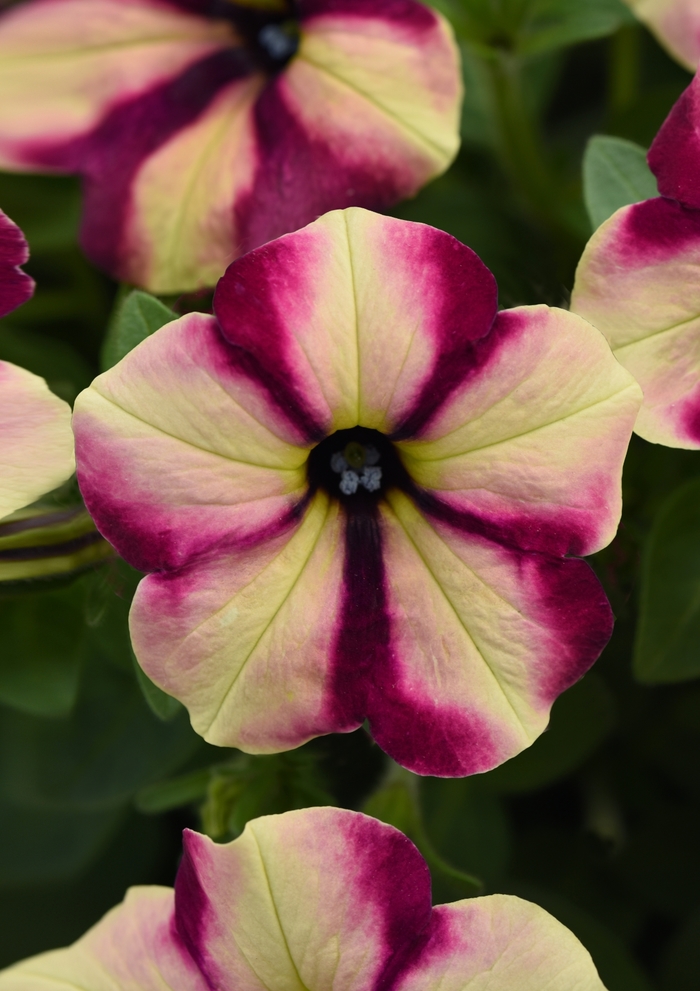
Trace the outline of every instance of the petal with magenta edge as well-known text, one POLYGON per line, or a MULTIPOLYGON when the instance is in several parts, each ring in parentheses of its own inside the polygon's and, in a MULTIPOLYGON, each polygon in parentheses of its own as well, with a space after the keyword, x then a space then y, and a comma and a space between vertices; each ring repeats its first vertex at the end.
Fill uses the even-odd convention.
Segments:
POLYGON ((63 483, 75 470, 70 406, 50 391, 44 379, 8 362, 0 361, 0 455, 2 462, 2 475, 0 481, 0 518, 5 516, 37 500, 40 496, 63 483))
MULTIPOLYGON (((577 681, 595 661, 612 633, 612 613, 599 582, 586 562, 525 553, 484 538, 479 532, 461 531, 419 511, 408 496, 393 490, 382 510, 382 545, 387 639, 384 648, 374 659, 374 670, 365 672, 366 707, 373 735, 380 746, 402 765, 420 774, 459 776, 487 771, 528 747, 547 726, 551 705, 558 695, 577 681)), ((348 657, 333 686, 341 698, 353 683, 354 673, 348 657)))
POLYGON ((216 289, 214 308, 226 339, 250 353, 269 378, 271 392, 284 395, 285 408, 294 405, 320 427, 320 436, 360 424, 391 435, 397 428, 416 430, 461 382, 473 362, 471 344, 488 333, 498 310, 495 279, 473 251, 442 231, 353 208, 327 214, 302 230, 259 248, 232 264, 216 289))
POLYGON ((661 44, 674 58, 691 71, 695 71, 700 59, 700 8, 694 0, 624 0, 635 14, 654 34, 661 44))
POLYGON ((240 355, 223 340, 212 317, 194 312, 163 327, 126 356, 117 366, 97 378, 76 400, 73 424, 79 460, 79 480, 85 501, 102 534, 139 570, 173 569, 216 550, 241 544, 283 525, 304 495, 306 483, 304 437, 270 405, 267 395, 235 364, 240 355))
POLYGON ((194 832, 184 832, 185 850, 173 893, 170 889, 138 887, 73 946, 26 960, 0 973, 0 988, 15 991, 56 991, 69 985, 89 991, 105 991, 118 987, 126 991, 204 991, 213 987, 225 991, 350 991, 372 988, 388 991, 457 991, 487 988, 500 991, 604 991, 589 954, 568 930, 537 906, 511 896, 495 895, 431 908, 430 876, 426 863, 412 843, 396 829, 360 813, 334 808, 314 808, 252 820, 238 839, 222 846, 194 832))
MULTIPOLYGON (((37 0, 7 10, 0 19, 0 164, 6 168, 47 168, 46 148, 70 144, 94 129, 109 110, 172 78, 211 53, 233 43, 235 36, 227 23, 200 17, 157 0, 37 0)), ((55 152, 56 167, 69 170, 77 168, 74 161, 61 162, 59 153, 55 152)))
POLYGON ((700 449, 700 217, 700 213, 661 197, 620 209, 592 236, 579 264, 571 304, 573 309, 605 334, 618 360, 636 377, 645 397, 634 430, 647 441, 687 449, 700 449))
POLYGON ((212 744, 237 747, 251 753, 268 753, 291 749, 318 735, 357 727, 337 722, 326 707, 333 641, 337 633, 341 591, 343 551, 343 522, 339 508, 320 492, 310 503, 302 520, 278 535, 231 554, 224 554, 171 575, 150 575, 139 584, 129 621, 136 655, 152 681, 187 704, 195 730, 212 744))
POLYGON ((607 545, 615 535, 621 514, 621 471, 629 440, 641 400, 640 390, 632 376, 614 358, 602 334, 579 317, 556 308, 537 306, 501 311, 488 337, 475 345, 473 371, 415 439, 397 443, 408 472, 417 484, 430 490, 456 512, 478 517, 496 538, 526 549, 561 555, 589 555, 607 545))
POLYGON ((179 930, 187 947, 213 987, 226 991, 274 989, 280 991, 333 988, 338 991, 375 987, 389 960, 417 938, 431 915, 430 876, 426 863, 411 842, 396 829, 357 813, 339 809, 318 808, 250 821, 240 839, 222 847, 195 833, 186 833, 185 858, 176 883, 176 910, 179 930))
POLYGON ((35 285, 33 279, 18 267, 29 259, 29 249, 21 229, 0 210, 0 319, 31 298, 35 285))

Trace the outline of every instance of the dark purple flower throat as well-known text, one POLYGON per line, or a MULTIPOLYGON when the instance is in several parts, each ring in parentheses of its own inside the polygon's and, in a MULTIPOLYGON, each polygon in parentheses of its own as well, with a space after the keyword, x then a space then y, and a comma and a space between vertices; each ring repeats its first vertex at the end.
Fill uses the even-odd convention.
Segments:
POLYGON ((386 436, 375 430, 359 427, 338 431, 324 439, 311 451, 307 464, 309 487, 312 492, 323 488, 331 497, 339 499, 346 509, 352 511, 367 511, 388 488, 400 488, 408 492, 412 487, 410 479, 393 444, 386 436))
POLYGON ((245 40, 247 48, 257 66, 269 75, 273 75, 282 70, 296 53, 299 43, 299 30, 295 3, 290 0, 271 0, 261 4, 247 3, 242 0, 211 0, 210 11, 212 17, 231 21, 245 40))

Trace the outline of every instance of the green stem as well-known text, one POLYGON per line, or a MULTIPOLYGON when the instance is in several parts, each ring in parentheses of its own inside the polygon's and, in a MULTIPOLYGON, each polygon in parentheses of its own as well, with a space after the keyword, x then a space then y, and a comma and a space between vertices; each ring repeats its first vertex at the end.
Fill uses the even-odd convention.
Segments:
POLYGON ((489 72, 493 110, 493 118, 496 129, 496 146, 502 165, 525 203, 534 213, 549 220, 552 211, 553 179, 545 155, 541 135, 524 98, 520 62, 517 56, 502 50, 494 50, 492 58, 487 62, 489 72))
POLYGON ((562 202, 562 188, 560 180, 550 163, 540 127, 526 99, 522 73, 522 60, 517 54, 503 49, 493 49, 490 57, 483 60, 491 96, 491 115, 495 129, 495 146, 502 168, 509 178, 523 210, 533 222, 547 233, 556 250, 556 262, 562 282, 567 283, 583 247, 581 232, 568 206, 562 202))
POLYGON ((629 109, 637 100, 640 88, 642 61, 642 36, 638 25, 629 25, 622 28, 610 39, 608 83, 608 102, 609 114, 613 116, 629 109))

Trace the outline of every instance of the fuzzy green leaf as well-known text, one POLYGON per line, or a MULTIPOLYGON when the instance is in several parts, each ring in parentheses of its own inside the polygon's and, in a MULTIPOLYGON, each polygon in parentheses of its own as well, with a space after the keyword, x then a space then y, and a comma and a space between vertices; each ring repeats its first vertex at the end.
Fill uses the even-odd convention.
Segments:
POLYGON ((630 141, 620 138, 597 135, 589 140, 584 156, 583 165, 584 199, 592 226, 595 230, 621 207, 656 197, 658 193, 656 180, 647 164, 645 149, 630 141))
POLYGON ((140 290, 135 290, 118 301, 115 314, 110 324, 101 352, 101 363, 104 370, 113 366, 140 343, 166 324, 176 319, 177 315, 156 298, 140 290))

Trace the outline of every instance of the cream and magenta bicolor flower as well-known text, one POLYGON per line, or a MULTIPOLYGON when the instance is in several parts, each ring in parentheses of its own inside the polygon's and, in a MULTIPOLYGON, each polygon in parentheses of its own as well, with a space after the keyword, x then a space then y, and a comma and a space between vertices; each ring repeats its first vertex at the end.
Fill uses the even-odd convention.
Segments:
POLYGON ((664 48, 679 62, 694 72, 700 60, 700 0, 624 0, 635 14, 655 35, 664 48))
POLYGON ((589 564, 570 555, 592 554, 613 539, 619 518, 621 468, 641 398, 637 384, 613 357, 601 333, 578 317, 540 305, 498 313, 495 279, 472 251, 442 231, 353 208, 326 215, 308 227, 255 250, 229 267, 215 294, 215 316, 192 313, 157 331, 78 397, 74 419, 80 488, 99 529, 134 567, 152 573, 141 582, 131 612, 131 631, 136 655, 151 679, 188 706, 195 729, 210 742, 255 753, 289 750, 320 734, 352 731, 368 719, 375 739, 396 761, 421 774, 461 775, 489 769, 530 745, 546 726, 552 701, 586 672, 609 638, 613 617, 589 564))
POLYGON ((91 991, 115 988, 135 991, 319 991, 478 991, 605 991, 589 954, 570 931, 537 905, 509 895, 494 895, 432 907, 428 866, 412 843, 400 831, 360 813, 330 808, 315 808, 252 820, 238 839, 222 846, 195 832, 185 832, 185 850, 174 888, 142 887, 131 889, 124 900, 73 946, 28 959, 0 973, 0 991, 57 991, 68 987, 91 991))
POLYGON ((306 224, 328 210, 354 205, 381 208, 412 194, 447 167, 458 150, 461 79, 457 49, 448 23, 438 14, 415 0, 30 0, 0 16, 0 168, 82 173, 87 183, 82 242, 89 257, 118 278, 162 293, 186 291, 214 284, 232 260, 249 249, 306 224))
POLYGON ((645 440, 677 448, 700 449, 700 75, 696 77, 675 105, 651 147, 647 160, 658 181, 659 197, 620 209, 593 234, 580 261, 570 307, 605 334, 618 360, 637 378, 645 396, 635 430, 645 440))
MULTIPOLYGON (((0 519, 32 502, 67 479, 74 471, 73 439, 70 425, 71 413, 69 406, 51 392, 43 379, 9 362, 0 361, 0 519)), ((22 231, 0 210, 0 317, 4 317, 32 296, 34 288, 33 280, 18 267, 28 260, 28 247, 22 231)))

